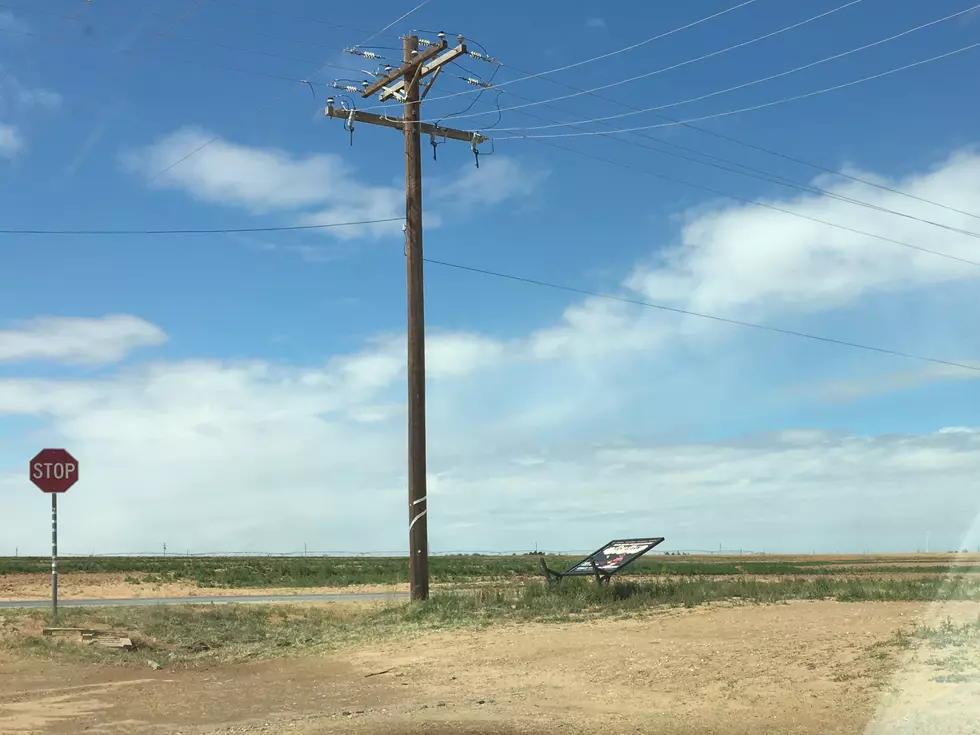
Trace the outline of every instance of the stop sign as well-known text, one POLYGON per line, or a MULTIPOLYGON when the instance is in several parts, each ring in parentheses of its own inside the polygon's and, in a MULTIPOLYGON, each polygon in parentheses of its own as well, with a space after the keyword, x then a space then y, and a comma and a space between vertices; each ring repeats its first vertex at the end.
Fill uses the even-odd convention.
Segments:
POLYGON ((30 461, 30 480, 45 493, 64 493, 77 482, 79 474, 79 468, 77 460, 67 451, 63 449, 43 449, 30 461))

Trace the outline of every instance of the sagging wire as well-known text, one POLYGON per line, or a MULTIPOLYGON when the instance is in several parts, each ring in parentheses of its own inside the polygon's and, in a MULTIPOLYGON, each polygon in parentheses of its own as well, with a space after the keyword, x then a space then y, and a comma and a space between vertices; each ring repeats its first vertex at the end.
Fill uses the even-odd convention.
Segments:
MULTIPOLYGON (((476 103, 478 103, 486 90, 494 90, 497 94, 495 101, 495 106, 498 113, 498 118, 492 125, 483 127, 483 129, 491 129, 499 125, 502 119, 502 114, 499 102, 502 92, 494 89, 492 82, 500 68, 499 65, 488 80, 484 81, 477 75, 469 77, 458 77, 463 81, 473 86, 481 87, 481 92, 476 95, 465 109, 448 115, 440 120, 455 116, 464 115, 471 110, 476 103)), ((457 66, 469 74, 474 73, 457 63, 457 66)))

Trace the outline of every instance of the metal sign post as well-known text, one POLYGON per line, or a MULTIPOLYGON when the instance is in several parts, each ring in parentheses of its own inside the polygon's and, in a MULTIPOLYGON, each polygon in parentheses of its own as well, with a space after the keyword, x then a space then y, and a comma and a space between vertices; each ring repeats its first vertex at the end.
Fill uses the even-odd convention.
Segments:
POLYGON ((51 494, 52 551, 51 556, 52 617, 57 617, 58 583, 57 558, 58 554, 57 539, 57 498, 59 493, 64 493, 79 480, 79 463, 70 453, 63 449, 44 449, 31 460, 29 467, 29 475, 31 482, 43 492, 51 494))
POLYGON ((51 493, 51 507, 52 535, 51 568, 52 606, 52 613, 53 617, 57 617, 58 587, 57 564, 57 493, 51 493))

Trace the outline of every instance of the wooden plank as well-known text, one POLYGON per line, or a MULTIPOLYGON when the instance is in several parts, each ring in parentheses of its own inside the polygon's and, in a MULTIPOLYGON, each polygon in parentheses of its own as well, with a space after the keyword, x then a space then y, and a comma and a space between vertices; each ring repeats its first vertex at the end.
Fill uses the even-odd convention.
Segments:
POLYGON ((372 96, 383 88, 395 82, 410 72, 414 72, 420 64, 424 64, 447 48, 448 45, 445 39, 441 39, 440 43, 430 47, 408 62, 372 83, 362 93, 362 97, 366 98, 372 96))
MULTIPOLYGON (((419 123, 420 133, 467 142, 474 142, 474 136, 478 144, 487 141, 487 137, 477 132, 440 127, 429 123, 419 123)), ((361 111, 353 111, 353 118, 354 122, 360 122, 387 127, 398 130, 403 130, 403 120, 399 118, 392 118, 372 113, 361 111)), ((351 118, 351 111, 328 106, 325 113, 329 117, 345 120, 351 118)))
MULTIPOLYGON (((459 57, 468 53, 467 48, 464 43, 448 51, 444 54, 423 65, 420 76, 420 80, 428 75, 441 69, 445 64, 449 63, 459 57)), ((406 79, 403 77, 391 86, 383 89, 380 97, 381 101, 385 101, 400 94, 404 97, 403 91, 406 85, 406 79)))

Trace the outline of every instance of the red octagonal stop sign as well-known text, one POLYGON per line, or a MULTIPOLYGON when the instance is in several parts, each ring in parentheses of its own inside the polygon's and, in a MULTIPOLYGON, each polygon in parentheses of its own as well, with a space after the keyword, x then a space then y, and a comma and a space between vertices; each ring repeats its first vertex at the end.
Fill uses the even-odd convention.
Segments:
POLYGON ((44 449, 33 458, 30 463, 30 480, 45 493, 64 493, 77 482, 79 474, 79 466, 77 460, 67 451, 63 449, 44 449))

